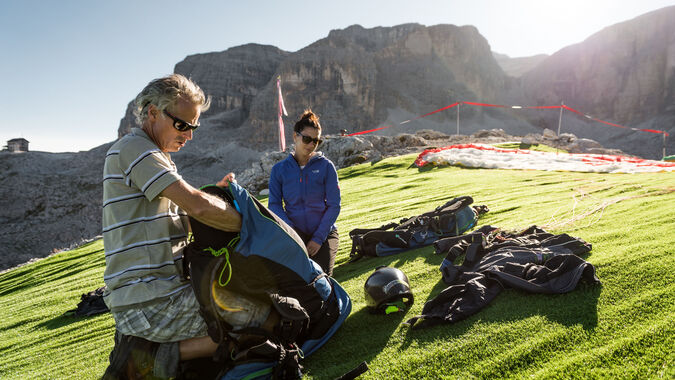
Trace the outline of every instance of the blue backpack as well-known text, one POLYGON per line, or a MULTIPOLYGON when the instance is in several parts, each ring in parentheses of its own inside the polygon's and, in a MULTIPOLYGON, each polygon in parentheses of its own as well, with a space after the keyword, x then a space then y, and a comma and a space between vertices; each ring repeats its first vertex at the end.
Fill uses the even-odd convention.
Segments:
POLYGON ((212 228, 194 219, 190 220, 194 238, 185 251, 186 270, 200 305, 200 312, 207 324, 209 336, 220 345, 216 357, 222 370, 219 379, 238 379, 297 378, 301 375, 299 361, 315 352, 334 334, 351 312, 351 299, 337 281, 327 276, 316 263, 309 258, 304 244, 295 231, 241 187, 231 183, 227 189, 212 185, 202 187, 203 191, 218 196, 234 205, 242 216, 242 227, 239 233, 226 232, 212 228), (221 317, 227 307, 217 302, 218 294, 224 290, 272 306, 279 318, 272 331, 254 327, 236 330, 221 317))

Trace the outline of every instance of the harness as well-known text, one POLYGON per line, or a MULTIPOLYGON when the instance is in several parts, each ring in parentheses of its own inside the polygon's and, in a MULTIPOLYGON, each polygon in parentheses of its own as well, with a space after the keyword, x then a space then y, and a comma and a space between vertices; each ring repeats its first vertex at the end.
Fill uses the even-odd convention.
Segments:
POLYGON ((192 240, 184 252, 184 273, 190 281, 200 306, 200 313, 206 322, 209 335, 219 346, 213 358, 225 373, 224 379, 248 376, 260 372, 259 376, 283 379, 295 379, 301 375, 300 360, 323 344, 336 330, 351 310, 351 302, 339 285, 321 271, 320 267, 309 259, 303 243, 297 233, 237 184, 232 184, 226 189, 215 186, 205 186, 202 190, 237 205, 242 217, 242 229, 239 233, 217 230, 194 219, 190 220, 193 233, 192 240), (254 315, 261 325, 246 325, 247 315, 254 315), (241 321, 228 323, 234 314, 227 313, 246 313, 241 321), (254 312, 243 308, 249 305, 263 305, 254 312), (262 324, 265 314, 268 318, 262 324))
POLYGON ((454 198, 431 211, 412 217, 401 219, 398 223, 392 222, 376 228, 368 229, 359 228, 351 230, 349 234, 352 241, 352 246, 350 254, 350 262, 356 261, 365 256, 386 256, 429 245, 440 239, 459 235, 476 225, 479 216, 489 211, 487 206, 470 206, 474 200, 468 195, 454 198))

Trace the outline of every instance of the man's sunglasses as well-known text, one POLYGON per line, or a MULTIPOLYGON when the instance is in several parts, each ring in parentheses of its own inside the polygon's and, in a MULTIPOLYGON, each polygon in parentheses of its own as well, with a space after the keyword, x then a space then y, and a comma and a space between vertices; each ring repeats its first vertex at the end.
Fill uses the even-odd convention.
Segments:
POLYGON ((323 139, 317 138, 313 138, 309 136, 304 135, 298 132, 296 132, 297 135, 301 137, 304 144, 309 144, 313 142, 314 144, 318 146, 319 145, 323 142, 323 139))
POLYGON ((164 111, 163 109, 164 114, 166 115, 173 120, 173 127, 179 131, 184 132, 189 130, 193 130, 197 129, 200 125, 199 123, 193 125, 181 119, 176 117, 171 114, 165 109, 164 111))

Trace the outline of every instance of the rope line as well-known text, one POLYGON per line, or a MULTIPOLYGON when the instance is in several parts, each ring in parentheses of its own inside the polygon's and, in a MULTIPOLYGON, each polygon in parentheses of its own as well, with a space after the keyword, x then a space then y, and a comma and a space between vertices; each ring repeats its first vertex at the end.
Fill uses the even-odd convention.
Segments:
POLYGON ((596 118, 563 104, 562 105, 546 106, 520 106, 516 105, 512 106, 475 102, 459 101, 433 111, 393 125, 388 125, 368 130, 356 132, 346 135, 349 136, 362 135, 404 124, 444 111, 463 104, 473 106, 500 108, 521 109, 564 109, 577 114, 587 119, 607 125, 620 128, 633 130, 634 131, 662 134, 667 137, 670 134, 662 130, 648 129, 644 129, 629 127, 609 122, 596 118))
POLYGON ((652 190, 642 194, 635 195, 603 200, 604 201, 597 200, 595 204, 590 205, 582 212, 577 215, 577 209, 580 199, 588 198, 597 199, 582 189, 577 189, 578 194, 572 194, 573 203, 569 218, 558 220, 555 216, 563 206, 555 211, 548 222, 540 227, 549 230, 555 230, 570 225, 571 231, 573 231, 591 226, 601 220, 605 209, 609 206, 627 200, 668 194, 675 192, 675 188, 666 188, 668 189, 652 190), (575 223, 590 216, 595 216, 591 219, 583 226, 576 226, 575 223))

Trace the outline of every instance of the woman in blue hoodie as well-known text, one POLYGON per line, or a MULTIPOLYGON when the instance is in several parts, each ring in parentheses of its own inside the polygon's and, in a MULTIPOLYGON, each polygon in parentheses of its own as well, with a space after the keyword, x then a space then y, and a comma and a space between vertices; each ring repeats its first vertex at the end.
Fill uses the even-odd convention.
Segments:
POLYGON ((309 256, 318 263, 326 274, 332 275, 339 238, 335 223, 339 214, 341 201, 337 173, 333 163, 316 150, 322 141, 319 119, 311 110, 306 110, 294 127, 294 135, 295 151, 284 160, 273 166, 269 182, 269 208, 293 228, 305 242, 309 256))

